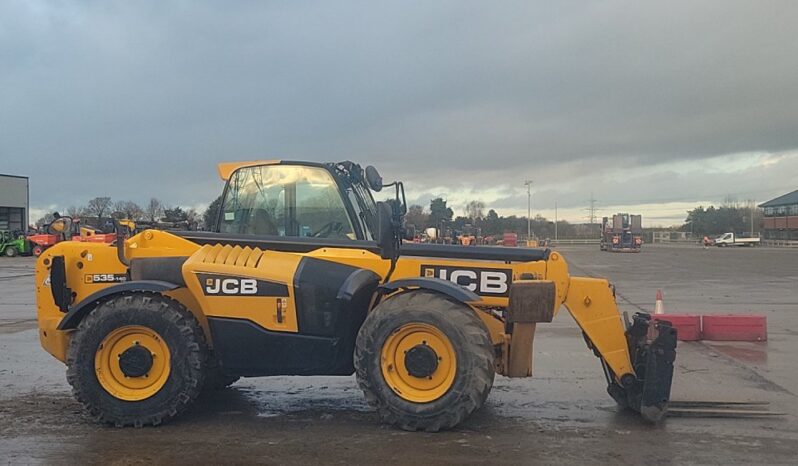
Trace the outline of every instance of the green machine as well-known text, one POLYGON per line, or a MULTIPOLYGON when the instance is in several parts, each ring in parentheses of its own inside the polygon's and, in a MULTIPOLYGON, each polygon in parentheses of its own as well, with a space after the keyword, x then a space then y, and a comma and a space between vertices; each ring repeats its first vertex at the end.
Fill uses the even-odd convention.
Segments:
POLYGON ((8 257, 13 257, 22 254, 29 254, 30 250, 29 243, 23 234, 15 234, 10 231, 4 230, 6 231, 0 231, 0 255, 4 255, 8 257))

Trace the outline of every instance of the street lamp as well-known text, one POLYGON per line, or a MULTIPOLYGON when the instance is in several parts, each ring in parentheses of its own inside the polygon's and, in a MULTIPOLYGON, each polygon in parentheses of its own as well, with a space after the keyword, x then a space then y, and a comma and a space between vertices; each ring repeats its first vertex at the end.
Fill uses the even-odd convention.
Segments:
POLYGON ((523 184, 527 187, 528 201, 528 207, 527 222, 528 226, 527 233, 527 243, 531 237, 531 186, 533 182, 532 180, 526 180, 523 184))

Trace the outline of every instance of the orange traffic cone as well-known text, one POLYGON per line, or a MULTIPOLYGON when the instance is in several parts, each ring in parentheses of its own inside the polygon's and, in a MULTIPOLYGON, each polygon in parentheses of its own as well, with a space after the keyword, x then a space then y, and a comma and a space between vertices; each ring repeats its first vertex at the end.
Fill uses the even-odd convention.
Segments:
POLYGON ((654 314, 664 314, 664 310, 663 295, 662 291, 658 288, 656 295, 655 307, 654 314))

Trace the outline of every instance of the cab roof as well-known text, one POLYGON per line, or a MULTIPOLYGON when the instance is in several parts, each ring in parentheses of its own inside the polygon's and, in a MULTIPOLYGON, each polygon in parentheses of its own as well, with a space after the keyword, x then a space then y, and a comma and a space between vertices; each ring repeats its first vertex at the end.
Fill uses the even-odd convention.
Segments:
POLYGON ((266 165, 272 165, 279 164, 281 160, 258 160, 256 161, 225 162, 223 162, 218 164, 217 169, 222 180, 227 181, 233 172, 240 168, 244 167, 266 165))

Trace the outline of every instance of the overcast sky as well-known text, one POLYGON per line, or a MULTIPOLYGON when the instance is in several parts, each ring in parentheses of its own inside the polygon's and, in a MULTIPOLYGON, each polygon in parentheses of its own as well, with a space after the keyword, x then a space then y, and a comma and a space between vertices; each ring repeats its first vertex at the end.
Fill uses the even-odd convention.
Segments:
POLYGON ((460 215, 467 200, 479 199, 502 214, 526 214, 526 179, 533 179, 533 212, 553 218, 555 201, 561 218, 582 222, 592 192, 601 216, 624 210, 643 213, 645 225, 670 224, 684 219, 684 211, 698 203, 719 203, 725 196, 763 201, 798 188, 798 1, 741 1, 447 2, 153 1, 0 1, 0 173, 30 175, 33 213, 64 208, 103 195, 142 202, 154 195, 171 204, 204 207, 222 190, 214 165, 220 161, 281 158, 326 161, 348 159, 377 166, 386 179, 404 179, 411 200, 424 203, 441 194, 460 215))

